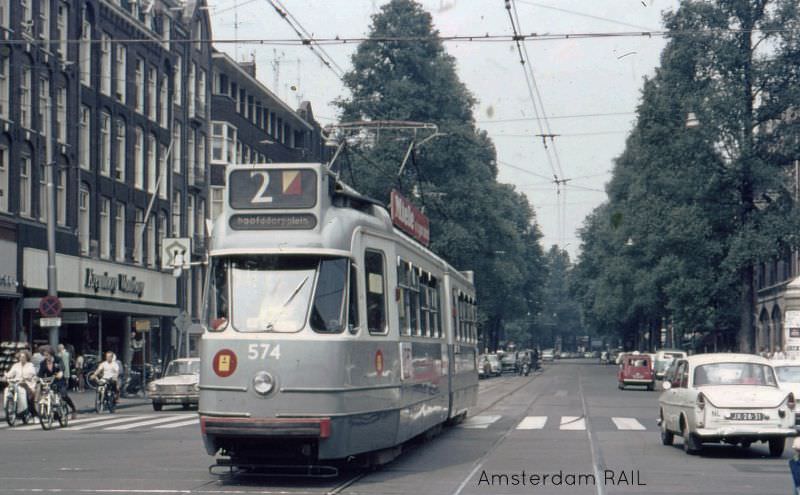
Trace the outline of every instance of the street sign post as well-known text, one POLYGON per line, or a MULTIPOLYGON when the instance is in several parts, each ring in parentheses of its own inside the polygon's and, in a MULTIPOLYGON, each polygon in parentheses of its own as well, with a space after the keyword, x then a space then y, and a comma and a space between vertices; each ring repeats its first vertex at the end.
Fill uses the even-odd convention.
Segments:
POLYGON ((61 317, 43 317, 39 319, 39 325, 44 328, 51 327, 60 327, 62 323, 61 317))
MULTIPOLYGON (((55 296, 46 296, 41 299, 39 305, 39 311, 42 317, 55 317, 60 316, 61 311, 63 306, 59 298, 55 296)), ((50 326, 60 326, 58 325, 47 325, 50 326)))

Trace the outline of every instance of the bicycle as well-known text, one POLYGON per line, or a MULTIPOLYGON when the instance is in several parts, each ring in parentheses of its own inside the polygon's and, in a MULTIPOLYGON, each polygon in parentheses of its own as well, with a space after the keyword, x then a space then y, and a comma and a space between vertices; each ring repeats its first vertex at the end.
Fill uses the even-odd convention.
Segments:
POLYGON ((52 386, 54 379, 53 377, 39 379, 42 386, 41 395, 38 404, 38 413, 41 426, 45 430, 50 430, 54 419, 56 419, 62 428, 68 426, 69 411, 66 402, 62 400, 60 393, 54 390, 52 386))
POLYGON ((6 417, 6 421, 11 428, 15 425, 17 419, 21 419, 24 424, 28 424, 32 417, 28 409, 27 400, 28 400, 26 390, 20 386, 21 380, 14 380, 9 382, 4 394, 4 408, 6 417))
POLYGON ((95 400, 95 410, 99 415, 103 410, 107 410, 110 413, 114 413, 116 405, 116 395, 113 387, 108 380, 102 378, 97 380, 97 384, 95 400))

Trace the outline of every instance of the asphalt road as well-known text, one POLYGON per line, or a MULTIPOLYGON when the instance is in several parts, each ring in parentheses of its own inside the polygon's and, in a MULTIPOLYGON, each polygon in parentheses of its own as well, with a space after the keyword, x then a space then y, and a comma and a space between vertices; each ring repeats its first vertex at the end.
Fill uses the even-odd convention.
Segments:
POLYGON ((401 457, 379 470, 366 472, 345 472, 332 479, 214 476, 207 471, 214 459, 204 454, 195 413, 175 408, 156 413, 145 404, 126 408, 113 415, 84 414, 67 429, 44 432, 38 425, 10 428, 0 425, 0 493, 130 494, 215 494, 219 493, 413 495, 436 494, 676 494, 789 494, 792 488, 788 467, 789 448, 781 459, 768 458, 766 445, 756 443, 749 449, 709 446, 701 456, 688 456, 682 451, 680 437, 672 447, 661 446, 656 420, 658 392, 631 389, 617 390, 613 367, 577 360, 547 365, 544 371, 530 377, 505 377, 482 380, 479 404, 468 420, 458 426, 445 429, 437 438, 410 446, 401 457))

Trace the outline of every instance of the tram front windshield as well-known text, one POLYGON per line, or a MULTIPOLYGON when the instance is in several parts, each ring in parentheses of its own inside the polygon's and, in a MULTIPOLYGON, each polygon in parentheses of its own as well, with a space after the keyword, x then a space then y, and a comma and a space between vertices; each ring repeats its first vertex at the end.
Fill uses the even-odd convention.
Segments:
POLYGON ((314 330, 321 332, 337 332, 343 330, 343 325, 349 262, 346 258, 325 258, 302 256, 240 256, 214 259, 208 293, 209 330, 223 330, 230 321, 234 329, 240 332, 298 332, 309 320, 314 330))

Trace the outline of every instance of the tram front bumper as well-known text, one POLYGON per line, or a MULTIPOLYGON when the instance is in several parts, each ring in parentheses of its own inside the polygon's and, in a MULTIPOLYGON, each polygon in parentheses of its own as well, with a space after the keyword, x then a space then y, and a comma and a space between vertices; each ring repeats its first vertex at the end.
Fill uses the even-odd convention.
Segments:
POLYGON ((204 436, 234 437, 285 438, 313 438, 326 439, 331 435, 331 423, 330 418, 262 418, 258 419, 244 418, 226 418, 201 416, 201 430, 204 436))

